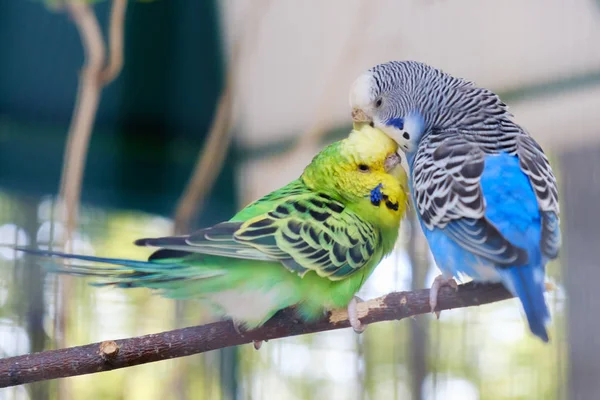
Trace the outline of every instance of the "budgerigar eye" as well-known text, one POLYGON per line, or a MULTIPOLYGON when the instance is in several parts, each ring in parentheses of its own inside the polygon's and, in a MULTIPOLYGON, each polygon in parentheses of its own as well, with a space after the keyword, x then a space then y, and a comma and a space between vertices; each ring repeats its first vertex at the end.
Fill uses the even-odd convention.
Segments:
POLYGON ((360 164, 358 167, 361 172, 367 172, 369 171, 369 167, 368 166, 364 164, 360 164))
POLYGON ((382 105, 383 102, 382 98, 378 98, 375 103, 375 107, 378 108, 382 105))

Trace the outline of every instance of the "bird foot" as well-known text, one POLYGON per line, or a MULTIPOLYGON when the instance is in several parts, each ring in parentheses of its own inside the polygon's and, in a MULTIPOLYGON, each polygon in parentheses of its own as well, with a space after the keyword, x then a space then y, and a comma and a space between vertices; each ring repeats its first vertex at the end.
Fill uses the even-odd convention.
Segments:
POLYGON ((234 320, 232 320, 232 324, 235 331, 238 335, 243 336, 244 334, 245 329, 244 328, 244 324, 245 323, 234 320))
POLYGON ((364 301, 357 296, 354 296, 351 300, 347 307, 348 317, 351 326, 355 332, 359 334, 365 331, 368 325, 361 323, 358 317, 358 312, 357 308, 357 304, 364 301))
MULTIPOLYGON (((238 335, 243 336, 245 331, 244 327, 244 323, 237 321, 232 320, 233 327, 235 331, 238 335)), ((259 350, 262 346, 263 342, 267 342, 267 340, 253 340, 253 345, 256 350, 259 350)))
POLYGON ((439 319, 441 312, 439 311, 434 311, 437 306, 437 300, 439 289, 443 286, 449 286, 458 291, 458 284, 453 278, 445 279, 443 275, 440 275, 435 278, 430 290, 430 297, 429 301, 432 312, 436 314, 437 319, 439 319))

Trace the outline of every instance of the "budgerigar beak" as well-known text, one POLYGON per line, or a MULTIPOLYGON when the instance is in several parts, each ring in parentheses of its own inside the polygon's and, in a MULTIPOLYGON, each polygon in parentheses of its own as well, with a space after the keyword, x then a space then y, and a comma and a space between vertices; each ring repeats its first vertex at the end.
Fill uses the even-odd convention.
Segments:
POLYGON ((372 126, 373 126, 373 119, 366 114, 362 109, 358 108, 353 108, 351 115, 352 115, 353 125, 356 129, 356 127, 361 125, 362 124, 368 124, 372 126))
POLYGON ((384 169, 387 173, 391 173, 396 167, 401 165, 402 160, 401 156, 397 153, 393 153, 388 156, 387 157, 384 162, 384 169))

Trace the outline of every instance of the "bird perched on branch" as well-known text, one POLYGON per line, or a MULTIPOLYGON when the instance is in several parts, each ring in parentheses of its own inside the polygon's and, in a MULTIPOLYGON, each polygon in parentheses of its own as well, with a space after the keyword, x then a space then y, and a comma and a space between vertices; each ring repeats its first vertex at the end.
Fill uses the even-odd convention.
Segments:
POLYGON ((411 61, 394 61, 375 66, 357 79, 350 92, 353 121, 369 123, 387 133, 396 140, 407 155, 410 171, 410 187, 418 217, 436 262, 442 273, 435 281, 431 291, 432 312, 437 304, 437 291, 442 284, 457 285, 451 277, 465 274, 477 281, 502 282, 522 303, 531 331, 544 341, 549 341, 546 326, 550 316, 544 297, 545 267, 548 261, 557 257, 560 245, 559 208, 557 184, 548 160, 540 146, 514 119, 497 95, 468 81, 450 75, 423 63, 411 61))
POLYGON ((407 175, 402 167, 397 143, 382 132, 365 124, 355 128, 346 139, 331 144, 319 153, 305 169, 300 178, 248 205, 230 220, 185 236, 139 239, 135 244, 160 248, 145 261, 76 255, 48 251, 20 249, 40 255, 112 264, 108 267, 82 265, 60 268, 60 272, 102 278, 96 285, 124 288, 143 287, 159 290, 162 295, 176 299, 201 299, 212 305, 218 314, 232 318, 237 327, 253 328, 262 325, 281 309, 296 305, 300 317, 305 320, 319 318, 326 309, 348 307, 350 323, 358 333, 364 329, 357 316, 355 295, 385 255, 392 251, 398 235, 399 226, 407 205, 407 175))

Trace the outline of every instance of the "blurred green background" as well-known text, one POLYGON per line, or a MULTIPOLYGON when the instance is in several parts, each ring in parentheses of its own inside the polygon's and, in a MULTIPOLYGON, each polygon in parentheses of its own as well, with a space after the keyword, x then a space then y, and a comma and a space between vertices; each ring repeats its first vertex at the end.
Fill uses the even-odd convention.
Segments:
MULTIPOLYGON (((81 210, 70 244, 73 251, 106 256, 144 258, 151 251, 131 245, 136 238, 174 233, 174 217, 217 114, 220 96, 227 87, 231 99, 220 143, 210 154, 226 154, 208 163, 216 182, 199 190, 205 200, 184 228, 191 229, 225 220, 242 206, 297 176, 320 147, 348 132, 347 91, 354 77, 374 64, 391 59, 420 59, 495 90, 548 152, 560 182, 566 252, 547 272, 559 289, 547 295, 553 315, 550 345, 544 345, 529 334, 517 300, 444 312, 439 321, 432 316, 375 324, 359 337, 349 329, 267 342, 258 352, 250 345, 103 373, 1 389, 0 399, 495 399, 591 399, 600 397, 600 342, 595 336, 598 280, 596 233, 600 220, 596 205, 600 197, 600 112, 600 18, 596 1, 479 2, 475 0, 383 2, 377 4, 359 0, 322 2, 228 0, 127 2, 124 35, 124 66, 114 81, 103 88, 92 132, 81 191, 81 210)), ((75 105, 84 56, 81 38, 66 1, 49 3, 25 0, 0 0, 0 243, 61 245, 68 236, 57 200, 65 146, 75 105)), ((61 285, 55 275, 46 275, 34 259, 0 248, 0 355, 6 357, 47 349, 146 334, 212 321, 212 317, 199 303, 164 300, 144 290, 95 289, 83 278, 61 285), (60 319, 64 318, 64 337, 55 337, 60 319)), ((382 263, 360 294, 364 298, 429 286, 437 272, 418 228, 410 219, 404 222, 396 252, 382 263)), ((86 6, 108 37, 112 1, 86 6)))

